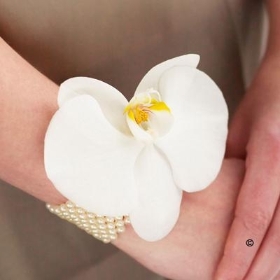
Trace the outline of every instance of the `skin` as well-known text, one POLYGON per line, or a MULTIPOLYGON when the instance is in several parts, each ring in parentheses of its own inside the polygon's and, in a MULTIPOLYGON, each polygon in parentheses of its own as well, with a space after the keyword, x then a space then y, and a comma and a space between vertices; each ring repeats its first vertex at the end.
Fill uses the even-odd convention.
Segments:
MULTIPOLYGON (((234 159, 224 161, 222 168, 217 178, 209 187, 202 191, 194 193, 184 193, 179 220, 174 228, 168 236, 161 240, 156 242, 146 242, 138 237, 131 227, 126 230, 114 244, 148 268, 161 275, 171 279, 180 280, 209 280, 213 279, 215 270, 218 262, 221 257, 227 233, 233 218, 235 204, 240 184, 243 178, 244 172, 244 165, 243 161, 234 159)), ((243 242, 244 247, 249 250, 245 243, 243 242)))
POLYGON ((280 184, 279 174, 280 166, 280 79, 280 40, 279 36, 280 20, 280 2, 276 0, 271 0, 267 2, 270 19, 270 31, 267 51, 259 69, 253 81, 235 115, 229 131, 227 156, 242 158, 246 160, 246 171, 244 180, 242 184, 235 211, 235 217, 228 236, 223 257, 219 266, 215 279, 256 280, 269 280, 280 279, 280 263, 279 259, 280 237, 279 233, 280 227, 280 208, 279 204, 280 184), (243 245, 244 240, 252 238, 255 243, 249 252, 243 245))
POLYGON ((0 166, 0 178, 26 192, 44 201, 57 204, 61 204, 66 200, 62 195, 57 192, 52 184, 48 179, 45 172, 43 158, 44 137, 47 128, 52 116, 57 109, 57 98, 58 86, 53 83, 40 73, 23 59, 14 51, 0 38, 0 102, 1 106, 0 115, 0 145, 1 149, 0 166))

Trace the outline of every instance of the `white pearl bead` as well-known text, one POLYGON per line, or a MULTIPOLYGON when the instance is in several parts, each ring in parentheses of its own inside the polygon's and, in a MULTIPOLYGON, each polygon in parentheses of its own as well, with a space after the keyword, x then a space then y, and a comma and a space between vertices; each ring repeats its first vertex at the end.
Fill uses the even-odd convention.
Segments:
POLYGON ((113 223, 115 219, 113 218, 115 217, 106 217, 106 222, 111 223, 113 223))
POLYGON ((124 225, 124 221, 117 221, 116 224, 117 227, 123 227, 124 225))
POLYGON ((120 233, 124 232, 125 231, 125 227, 117 227, 117 232, 120 233))
POLYGON ((108 229, 115 229, 115 227, 116 227, 114 223, 108 223, 107 226, 108 229))
POLYGON ((109 229, 108 232, 113 235, 116 234, 116 230, 114 229, 109 229))
POLYGON ((111 240, 116 240, 117 238, 117 234, 111 234, 110 237, 111 240))
POLYGON ((105 219, 103 218, 98 218, 97 221, 99 224, 105 224, 105 219))

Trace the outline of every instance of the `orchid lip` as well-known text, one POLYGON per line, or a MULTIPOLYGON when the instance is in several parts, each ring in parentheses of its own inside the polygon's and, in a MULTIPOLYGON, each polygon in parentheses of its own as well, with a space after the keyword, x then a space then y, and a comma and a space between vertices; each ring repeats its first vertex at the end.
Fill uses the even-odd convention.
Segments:
POLYGON ((171 126, 173 120, 170 108, 167 105, 162 99, 160 93, 152 88, 151 88, 144 92, 137 93, 131 100, 125 108, 124 112, 127 117, 127 121, 133 135, 137 138, 143 140, 143 132, 150 135, 144 142, 149 142, 165 134, 170 130, 171 126), (139 130, 142 130, 139 136, 139 130))

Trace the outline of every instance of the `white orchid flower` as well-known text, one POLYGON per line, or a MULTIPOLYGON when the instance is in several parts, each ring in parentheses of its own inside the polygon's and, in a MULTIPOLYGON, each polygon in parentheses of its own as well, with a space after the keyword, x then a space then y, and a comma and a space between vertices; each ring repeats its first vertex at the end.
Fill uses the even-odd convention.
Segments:
POLYGON ((182 191, 193 192, 203 190, 214 180, 220 169, 225 150, 228 113, 222 93, 213 81, 204 73, 196 69, 199 59, 199 55, 185 55, 164 62, 154 67, 144 76, 130 102, 115 88, 99 80, 83 77, 72 78, 61 84, 58 95, 59 110, 55 114, 49 126, 45 140, 45 166, 47 175, 59 192, 70 200, 89 211, 102 215, 113 216, 126 215, 130 216, 132 226, 138 235, 149 242, 161 239, 171 231, 179 216, 182 191))

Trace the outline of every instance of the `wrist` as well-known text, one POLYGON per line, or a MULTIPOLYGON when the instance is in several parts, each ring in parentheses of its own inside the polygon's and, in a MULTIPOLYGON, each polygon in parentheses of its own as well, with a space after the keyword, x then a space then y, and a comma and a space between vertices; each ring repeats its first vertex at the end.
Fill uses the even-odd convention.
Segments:
MULTIPOLYGON (((52 116, 57 109, 56 96, 58 89, 57 85, 51 82, 42 76, 43 78, 40 91, 46 96, 34 101, 33 97, 26 95, 22 98, 16 93, 12 94, 13 98, 2 99, 2 108, 0 116, 0 130, 6 132, 0 135, 0 145, 1 149, 0 166, 0 178, 10 184, 35 197, 47 203, 58 204, 64 203, 66 200, 55 188, 51 182, 47 177, 44 166, 44 158, 43 154, 44 148, 44 139, 47 128, 52 116)), ((34 90, 30 88, 30 93, 34 90)))
POLYGON ((1 87, 0 94, 0 101, 1 105, 0 114, 0 132, 0 146, 1 150, 0 159, 0 178, 14 186, 46 202, 56 204, 60 204, 67 201, 54 187, 47 177, 44 166, 44 139, 47 128, 50 121, 57 108, 57 98, 58 86, 49 80, 24 60, 0 38, 0 83, 1 87))

